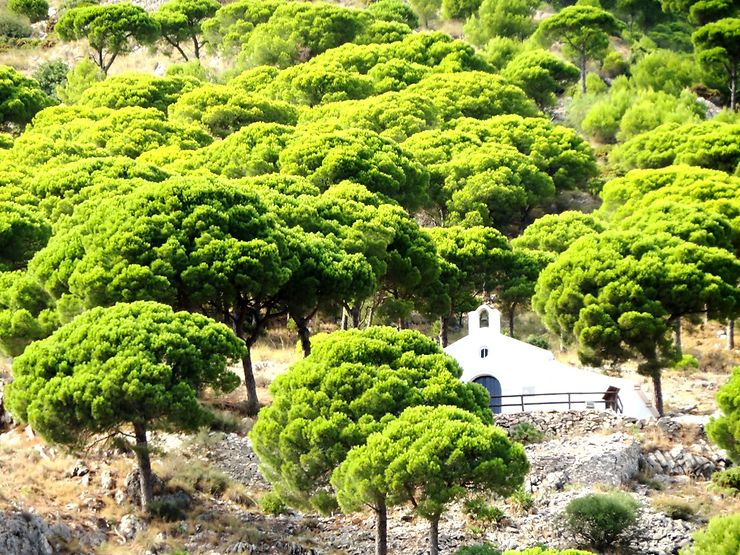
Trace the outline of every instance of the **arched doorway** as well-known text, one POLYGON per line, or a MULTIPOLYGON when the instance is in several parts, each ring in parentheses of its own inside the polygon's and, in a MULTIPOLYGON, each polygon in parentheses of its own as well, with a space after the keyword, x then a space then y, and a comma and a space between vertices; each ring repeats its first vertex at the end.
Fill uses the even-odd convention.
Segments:
POLYGON ((495 414, 500 414, 502 409, 500 397, 502 393, 501 385, 498 379, 489 375, 481 376, 475 379, 474 383, 484 386, 487 390, 491 398, 490 403, 491 410, 495 414))

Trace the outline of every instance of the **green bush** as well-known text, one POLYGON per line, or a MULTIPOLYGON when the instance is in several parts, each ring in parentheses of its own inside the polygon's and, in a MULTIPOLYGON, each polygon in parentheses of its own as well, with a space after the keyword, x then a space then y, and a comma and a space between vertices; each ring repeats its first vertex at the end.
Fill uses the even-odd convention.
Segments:
POLYGON ((31 33, 30 21, 26 16, 20 15, 2 10, 0 8, 0 37, 15 38, 19 38, 30 37, 31 33))
POLYGON ((602 63, 602 69, 603 74, 611 78, 621 75, 628 74, 630 65, 628 61, 623 58, 617 51, 610 51, 605 57, 602 63))
POLYGON ((529 444, 538 443, 543 441, 545 437, 544 433, 529 422, 520 422, 511 428, 511 430, 509 434, 511 439, 526 445, 529 444))
POLYGON ((455 555, 501 555, 501 552, 494 548, 493 544, 487 543, 486 543, 462 547, 455 552, 455 555))
POLYGON ((497 523, 503 519, 504 515, 503 511, 497 507, 487 502, 486 498, 480 497, 474 497, 465 501, 463 505, 463 512, 472 518, 488 526, 497 523))
POLYGON ((674 369, 681 370, 690 370, 699 368, 699 361, 693 356, 688 354, 684 354, 674 365, 674 369))
POLYGON ((575 499, 568 504, 563 514, 563 524, 577 540, 588 546, 601 550, 628 541, 631 535, 631 529, 636 521, 638 503, 630 495, 616 492, 607 494, 591 494, 575 499))
POLYGON ((550 344, 548 340, 545 336, 541 335, 530 335, 526 340, 526 342, 532 345, 546 350, 550 350, 550 344))
POLYGON ((591 552, 574 549, 567 549, 562 551, 555 549, 544 547, 534 547, 519 551, 507 551, 502 555, 592 555, 591 552))
POLYGON ((655 507, 673 520, 681 520, 688 521, 693 520, 696 514, 695 508, 687 502, 676 498, 659 498, 654 503, 655 507))
POLYGON ((63 60, 55 60, 53 61, 45 62, 39 66, 33 76, 38 82, 43 91, 52 98, 57 99, 56 92, 57 87, 63 86, 67 81, 67 75, 70 68, 63 60))
POLYGON ((264 512, 275 516, 289 513, 289 509, 280 496, 274 492, 268 492, 261 497, 258 502, 260 507, 264 512))
POLYGON ((413 29, 419 26, 418 17, 410 6, 404 0, 379 0, 369 5, 367 11, 380 20, 403 23, 413 29))
POLYGON ((512 507, 517 511, 526 513, 534 507, 534 499, 531 493, 522 488, 520 488, 511 495, 508 500, 512 507))
POLYGON ((8 0, 7 6, 9 10, 18 14, 28 17, 31 22, 37 22, 48 18, 49 5, 47 0, 8 0))
POLYGON ((168 499, 155 499, 149 503, 148 510, 149 514, 155 518, 169 522, 183 521, 186 518, 186 514, 178 504, 168 499))
POLYGON ((714 485, 718 488, 734 495, 740 494, 740 466, 735 466, 720 472, 715 472, 711 478, 714 485))
POLYGON ((740 512, 732 515, 712 518, 709 522, 707 528, 698 532, 694 536, 694 545, 681 551, 681 555, 737 555, 740 551, 740 512))

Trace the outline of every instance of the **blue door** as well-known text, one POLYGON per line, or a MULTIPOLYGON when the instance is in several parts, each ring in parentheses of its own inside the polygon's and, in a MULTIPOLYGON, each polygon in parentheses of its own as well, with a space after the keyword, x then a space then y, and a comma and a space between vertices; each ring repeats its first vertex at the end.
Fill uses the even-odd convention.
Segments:
POLYGON ((501 397, 502 391, 500 381, 492 376, 480 376, 474 380, 474 382, 485 387, 491 397, 490 406, 494 414, 500 414, 502 409, 502 405, 501 397))

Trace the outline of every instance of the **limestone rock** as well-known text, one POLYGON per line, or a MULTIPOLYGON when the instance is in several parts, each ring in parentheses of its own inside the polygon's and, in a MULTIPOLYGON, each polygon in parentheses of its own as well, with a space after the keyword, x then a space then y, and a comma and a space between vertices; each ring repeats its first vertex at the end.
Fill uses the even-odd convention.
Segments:
POLYGON ((53 555, 54 551, 50 542, 54 535, 45 521, 37 515, 26 512, 15 512, 13 513, 0 513, 0 553, 19 555, 53 555))
POLYGON ((133 514, 125 514, 122 518, 118 526, 118 532, 124 539, 129 540, 133 539, 139 533, 147 529, 147 525, 144 520, 133 514))

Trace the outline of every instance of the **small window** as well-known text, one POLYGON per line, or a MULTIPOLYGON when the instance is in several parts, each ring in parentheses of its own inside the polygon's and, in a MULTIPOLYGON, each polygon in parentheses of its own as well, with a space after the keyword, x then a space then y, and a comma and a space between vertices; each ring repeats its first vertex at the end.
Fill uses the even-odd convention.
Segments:
POLYGON ((480 356, 481 358, 485 358, 487 357, 489 352, 487 347, 483 347, 480 351, 480 356))
POLYGON ((481 328, 485 328, 489 327, 489 315, 487 310, 483 310, 480 314, 479 321, 479 327, 481 328))

